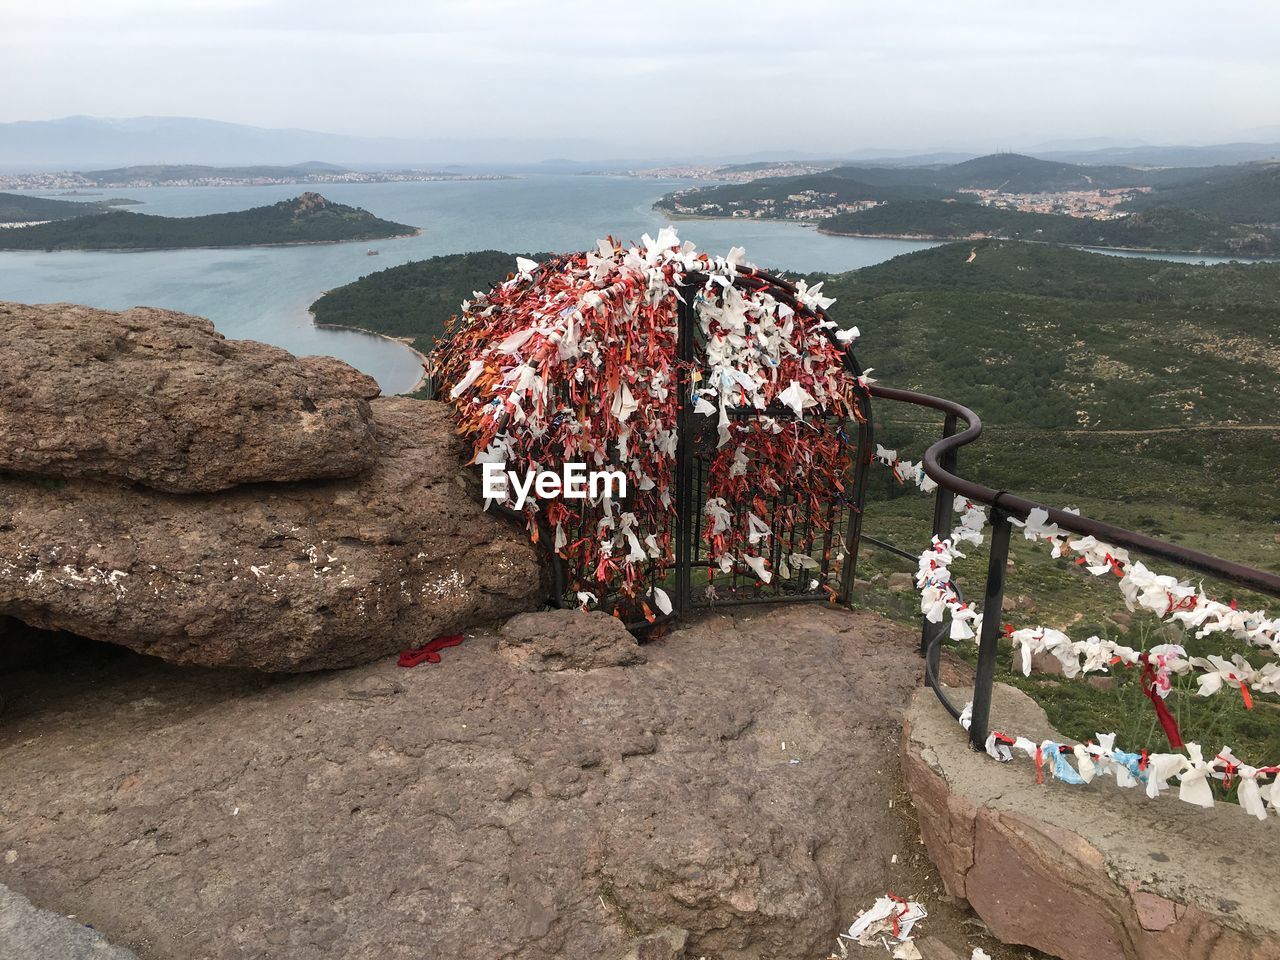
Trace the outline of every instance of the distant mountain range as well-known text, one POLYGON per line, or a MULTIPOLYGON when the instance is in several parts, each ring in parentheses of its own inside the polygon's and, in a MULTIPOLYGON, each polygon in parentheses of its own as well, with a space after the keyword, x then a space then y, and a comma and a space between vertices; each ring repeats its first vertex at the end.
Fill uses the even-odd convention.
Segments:
POLYGON ((465 141, 359 137, 297 129, 273 129, 188 117, 146 117, 119 119, 78 116, 55 120, 0 123, 0 169, 11 171, 80 169, 156 164, 256 165, 269 164, 289 165, 320 156, 328 162, 356 166, 494 162, 534 162, 557 156, 595 157, 610 151, 590 141, 571 139, 524 141, 481 139, 465 141))
MULTIPOLYGON (((823 154, 809 152, 708 156, 672 156, 669 147, 657 144, 651 157, 619 157, 620 151, 603 141, 580 138, 551 138, 535 140, 484 138, 471 140, 400 137, 364 137, 289 128, 268 128, 190 117, 109 118, 74 116, 59 119, 0 123, 0 170, 11 172, 99 168, 157 164, 254 165, 291 165, 314 158, 359 169, 428 165, 437 168, 460 163, 476 169, 538 166, 548 170, 571 172, 585 168, 613 170, 691 162, 704 163, 779 160, 814 160, 834 156, 840 162, 877 166, 951 164, 976 157, 978 153, 944 149, 914 152, 866 147, 823 154)), ((1043 159, 1077 162, 1173 166, 1225 164, 1280 159, 1280 127, 1260 127, 1248 132, 1249 141, 1206 146, 1152 146, 1106 138, 1047 142, 1030 151, 1043 159)))

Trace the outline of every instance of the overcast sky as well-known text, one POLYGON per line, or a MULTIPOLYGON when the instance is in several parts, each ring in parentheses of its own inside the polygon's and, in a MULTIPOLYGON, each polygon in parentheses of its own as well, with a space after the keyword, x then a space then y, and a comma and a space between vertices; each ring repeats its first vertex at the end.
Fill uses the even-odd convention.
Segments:
POLYGON ((1051 140, 1105 137, 1161 143, 1222 141, 1265 127, 1280 141, 1280 5, 1270 0, 1213 3, 1176 0, 910 0, 772 0, 768 2, 556 0, 475 0, 0 0, 0 121, 55 118, 76 113, 101 116, 177 115, 353 134, 408 137, 585 138, 631 153, 663 154, 763 150, 785 140, 806 152, 863 149, 1024 149, 1051 140))

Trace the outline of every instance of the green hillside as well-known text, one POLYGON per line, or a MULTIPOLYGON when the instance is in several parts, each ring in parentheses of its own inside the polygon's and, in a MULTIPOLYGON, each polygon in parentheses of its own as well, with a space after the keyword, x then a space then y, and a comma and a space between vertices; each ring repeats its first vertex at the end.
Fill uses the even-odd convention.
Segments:
POLYGON ((310 309, 317 323, 365 329, 394 336, 414 338, 416 348, 427 353, 433 348, 434 339, 442 334, 447 319, 458 312, 462 301, 471 298, 476 290, 485 291, 514 271, 516 255, 538 260, 550 257, 547 253, 517 254, 488 250, 471 253, 435 257, 382 270, 330 291, 313 303, 310 309))
POLYGON ((1263 164, 1234 168, 1213 168, 1189 182, 1155 188, 1151 193, 1138 196, 1127 205, 1132 209, 1143 210, 1158 205, 1174 206, 1232 222, 1280 226, 1280 164, 1263 164))
POLYGON ((937 182, 955 188, 999 189, 1004 192, 1023 193, 1133 186, 1146 182, 1144 174, 1136 169, 1117 166, 1090 166, 1043 160, 1028 156, 1010 153, 984 156, 949 166, 939 171, 937 182))
POLYGON ((237 212, 190 217, 163 217, 116 211, 27 227, 0 231, 0 250, 126 250, 285 244, 368 240, 411 235, 416 228, 380 219, 360 208, 334 203, 315 193, 305 193, 298 197, 271 205, 237 212))
POLYGON ((827 283, 840 286, 844 300, 835 308, 839 311, 854 302, 909 290, 1018 294, 1070 300, 1127 302, 1186 302, 1214 308, 1235 305, 1263 305, 1280 312, 1280 262, 1232 263, 1201 266, 1154 259, 1108 256, 1055 245, 993 241, 940 246, 897 257, 857 271, 837 275, 827 283))
POLYGON ((73 201, 10 193, 0 193, 0 223, 58 220, 63 220, 107 212, 113 206, 135 202, 117 199, 98 202, 73 201))
POLYGON ((1187 425, 1280 423, 1280 269, 1280 264, 1201 266, 1093 254, 1051 246, 991 241, 943 246, 828 279, 824 290, 837 297, 836 318, 864 329, 859 355, 889 383, 933 392, 970 405, 990 423, 1053 429, 1150 429, 1187 425))
POLYGON ((1134 249, 1250 256, 1271 256, 1280 248, 1280 238, 1267 229, 1225 223, 1195 212, 1163 207, 1108 220, 1011 210, 995 207, 939 201, 918 201, 886 204, 857 212, 839 214, 822 221, 821 230, 832 234, 914 236, 948 240, 981 236, 1134 249))

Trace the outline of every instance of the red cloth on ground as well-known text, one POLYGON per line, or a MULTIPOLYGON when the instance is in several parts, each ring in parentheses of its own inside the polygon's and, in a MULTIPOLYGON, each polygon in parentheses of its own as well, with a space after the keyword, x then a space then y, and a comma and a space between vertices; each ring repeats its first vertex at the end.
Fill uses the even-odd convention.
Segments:
POLYGON ((463 642, 464 636, 460 635, 441 635, 422 647, 403 651, 399 654, 398 665, 405 668, 414 667, 424 662, 437 663, 441 662, 439 651, 446 648, 456 646, 463 642))

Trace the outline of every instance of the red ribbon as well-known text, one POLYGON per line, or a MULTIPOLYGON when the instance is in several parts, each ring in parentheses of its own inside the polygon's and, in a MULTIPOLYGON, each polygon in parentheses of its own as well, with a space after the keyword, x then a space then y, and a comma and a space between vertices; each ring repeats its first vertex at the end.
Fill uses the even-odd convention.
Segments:
POLYGON ((902 905, 902 912, 892 913, 890 917, 891 921, 892 934, 895 938, 899 938, 900 934, 900 919, 908 913, 910 908, 907 900, 888 891, 887 895, 891 900, 902 905))
POLYGON ((412 668, 424 662, 437 663, 441 662, 439 651, 449 647, 457 646, 463 642, 464 636, 460 635, 441 635, 422 647, 403 651, 399 654, 398 665, 405 668, 412 668))
POLYGON ((1144 693, 1152 703, 1159 722, 1164 732, 1172 749, 1182 749, 1183 743, 1177 723, 1158 693, 1154 668, 1150 661, 1147 653, 1143 652, 1140 656, 1142 667, 1142 687, 1144 693))

